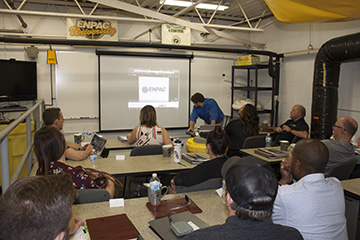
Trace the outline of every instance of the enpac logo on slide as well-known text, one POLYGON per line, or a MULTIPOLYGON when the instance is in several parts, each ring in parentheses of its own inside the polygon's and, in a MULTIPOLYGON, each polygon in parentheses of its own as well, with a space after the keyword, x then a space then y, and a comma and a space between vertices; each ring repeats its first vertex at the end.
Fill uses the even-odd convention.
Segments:
POLYGON ((139 84, 139 101, 143 102, 144 101, 169 102, 169 78, 167 77, 145 77, 143 76, 138 78, 139 84))
POLYGON ((142 89, 143 93, 152 92, 166 92, 166 87, 152 87, 144 86, 142 89))

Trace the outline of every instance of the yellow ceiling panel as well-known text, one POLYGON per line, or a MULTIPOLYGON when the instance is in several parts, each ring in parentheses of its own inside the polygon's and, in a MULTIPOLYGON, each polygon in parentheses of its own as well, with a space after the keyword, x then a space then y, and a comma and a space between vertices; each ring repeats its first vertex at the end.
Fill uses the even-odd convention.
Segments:
POLYGON ((329 22, 348 21, 360 19, 360 0, 291 0, 265 0, 265 1, 273 13, 276 18, 280 21, 287 23, 300 23, 323 22, 329 22))

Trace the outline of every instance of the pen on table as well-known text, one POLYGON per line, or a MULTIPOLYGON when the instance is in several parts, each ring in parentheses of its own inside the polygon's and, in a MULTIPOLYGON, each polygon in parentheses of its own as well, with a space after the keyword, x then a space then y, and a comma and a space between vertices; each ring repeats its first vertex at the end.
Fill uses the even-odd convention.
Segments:
POLYGON ((186 165, 182 163, 178 162, 178 164, 183 166, 186 167, 186 165))

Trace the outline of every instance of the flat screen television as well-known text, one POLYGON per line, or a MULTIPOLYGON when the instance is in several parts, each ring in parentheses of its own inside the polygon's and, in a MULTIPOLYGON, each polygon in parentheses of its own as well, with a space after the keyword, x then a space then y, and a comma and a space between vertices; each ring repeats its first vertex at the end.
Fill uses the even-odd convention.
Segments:
POLYGON ((36 62, 21 61, 17 61, 13 59, 8 60, 0 60, 0 102, 16 101, 35 100, 37 99, 37 66, 36 62))

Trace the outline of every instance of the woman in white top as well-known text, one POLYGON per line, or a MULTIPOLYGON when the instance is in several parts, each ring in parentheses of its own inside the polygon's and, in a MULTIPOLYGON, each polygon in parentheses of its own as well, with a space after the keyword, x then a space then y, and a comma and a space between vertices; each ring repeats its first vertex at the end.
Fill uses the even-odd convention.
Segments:
POLYGON ((153 145, 158 145, 173 144, 166 129, 157 125, 157 121, 156 112, 154 107, 150 105, 146 105, 141 109, 140 114, 140 126, 136 126, 132 131, 132 133, 127 134, 128 143, 136 146, 153 145))

